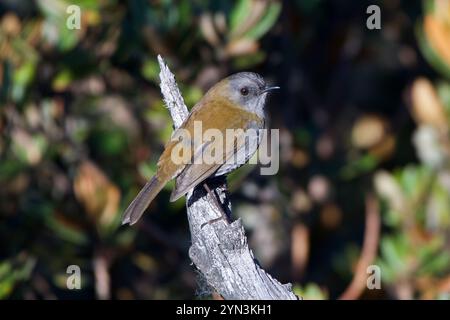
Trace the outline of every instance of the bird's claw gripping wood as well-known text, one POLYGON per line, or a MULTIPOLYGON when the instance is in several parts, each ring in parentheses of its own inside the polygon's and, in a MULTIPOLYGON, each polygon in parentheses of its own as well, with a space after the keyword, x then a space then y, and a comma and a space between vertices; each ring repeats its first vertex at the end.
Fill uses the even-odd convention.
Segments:
POLYGON ((210 225, 214 223, 222 220, 226 223, 229 224, 228 216, 227 215, 224 210, 222 205, 216 195, 212 191, 207 184, 208 183, 204 183, 203 186, 209 195, 213 200, 216 206, 221 213, 221 216, 217 218, 208 221, 202 224, 201 227, 202 228, 206 225, 210 225))

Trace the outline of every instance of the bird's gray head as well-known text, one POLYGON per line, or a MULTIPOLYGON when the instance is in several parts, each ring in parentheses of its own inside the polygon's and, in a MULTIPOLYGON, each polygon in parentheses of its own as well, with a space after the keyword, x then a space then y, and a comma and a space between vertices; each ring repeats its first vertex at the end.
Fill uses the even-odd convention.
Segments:
POLYGON ((264 116, 264 106, 266 97, 268 92, 280 87, 268 87, 262 77, 256 73, 248 72, 241 72, 232 75, 227 78, 230 90, 229 89, 230 99, 240 106, 251 112, 253 112, 262 117, 264 116))

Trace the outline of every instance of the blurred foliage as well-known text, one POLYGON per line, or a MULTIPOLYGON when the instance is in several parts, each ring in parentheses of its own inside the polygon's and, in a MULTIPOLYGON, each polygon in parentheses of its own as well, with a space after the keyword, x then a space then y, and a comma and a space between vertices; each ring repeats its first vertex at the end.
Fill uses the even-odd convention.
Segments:
MULTIPOLYGON (((375 176, 375 186, 384 204, 384 222, 392 230, 381 240, 379 264, 384 274, 384 280, 397 296, 404 299, 420 298, 427 299, 439 298, 450 291, 448 284, 448 275, 450 271, 450 255, 448 250, 450 230, 450 142, 449 138, 450 120, 449 82, 443 79, 437 79, 435 84, 423 77, 418 77, 411 86, 411 113, 417 125, 412 140, 419 160, 419 164, 411 164, 392 172, 380 171, 375 176)), ((450 60, 448 55, 450 47, 450 1, 434 0, 436 1, 424 1, 425 13, 422 26, 425 39, 419 34, 419 41, 427 42, 421 46, 424 55, 436 69, 445 76, 449 75, 450 60)))
POLYGON ((308 284, 303 287, 303 288, 299 286, 295 286, 293 289, 294 293, 298 296, 301 297, 306 300, 323 300, 327 299, 327 293, 315 284, 308 284))
POLYGON ((51 0, 27 1, 3 0, 0 9, 0 299, 108 298, 125 299, 192 298, 203 280, 197 278, 187 254, 190 235, 184 213, 184 200, 169 204, 170 184, 158 197, 141 223, 131 228, 119 226, 122 212, 156 168, 156 161, 172 131, 171 119, 159 95, 157 53, 162 55, 176 75, 188 107, 194 105, 211 85, 232 72, 249 70, 261 73, 269 81, 283 87, 269 102, 270 127, 280 129, 280 170, 276 176, 261 176, 254 166, 244 166, 230 176, 234 214, 243 219, 251 246, 262 266, 282 282, 293 282, 295 292, 305 299, 337 299, 351 281, 365 242, 364 197, 373 190, 378 196, 383 225, 374 263, 381 267, 382 290, 362 290, 362 298, 395 298, 448 299, 450 290, 450 139, 450 0, 390 1, 299 0, 295 1, 245 0, 232 1, 144 0, 51 0), (366 29, 366 8, 376 2, 382 9, 382 30, 366 29), (66 289, 67 267, 75 264, 82 268, 82 290, 66 289), (81 29, 70 30, 66 27, 68 5, 81 6, 81 29))

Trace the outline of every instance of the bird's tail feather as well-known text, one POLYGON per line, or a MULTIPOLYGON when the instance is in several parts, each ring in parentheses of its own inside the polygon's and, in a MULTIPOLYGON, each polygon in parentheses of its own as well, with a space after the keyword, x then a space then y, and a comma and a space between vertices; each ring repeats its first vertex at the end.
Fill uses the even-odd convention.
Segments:
POLYGON ((132 225, 137 222, 152 201, 165 185, 167 181, 161 181, 156 175, 150 180, 146 184, 139 193, 126 210, 123 216, 122 224, 128 224, 132 225))

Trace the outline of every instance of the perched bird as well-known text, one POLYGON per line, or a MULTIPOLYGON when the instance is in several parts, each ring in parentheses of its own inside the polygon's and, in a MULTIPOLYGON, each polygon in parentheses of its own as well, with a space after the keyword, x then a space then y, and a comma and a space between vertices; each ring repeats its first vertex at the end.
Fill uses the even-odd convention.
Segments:
POLYGON ((162 189, 168 181, 176 178, 176 184, 169 200, 175 201, 209 177, 222 175, 226 174, 244 164, 257 151, 261 138, 260 129, 264 129, 265 123, 264 107, 266 98, 268 92, 279 87, 268 87, 261 76, 255 73, 247 72, 242 72, 230 76, 222 80, 212 87, 192 109, 189 115, 180 127, 173 132, 172 139, 166 144, 157 164, 157 172, 139 193, 126 210, 123 217, 122 224, 135 224, 151 202, 162 189), (195 133, 195 128, 200 124, 204 132, 210 129, 222 135, 223 139, 210 139, 205 142, 203 136, 195 133), (205 161, 206 156, 219 152, 220 161, 205 161), (186 155, 184 162, 174 158, 181 155, 186 155), (234 134, 231 139, 226 135, 231 129, 234 134))

